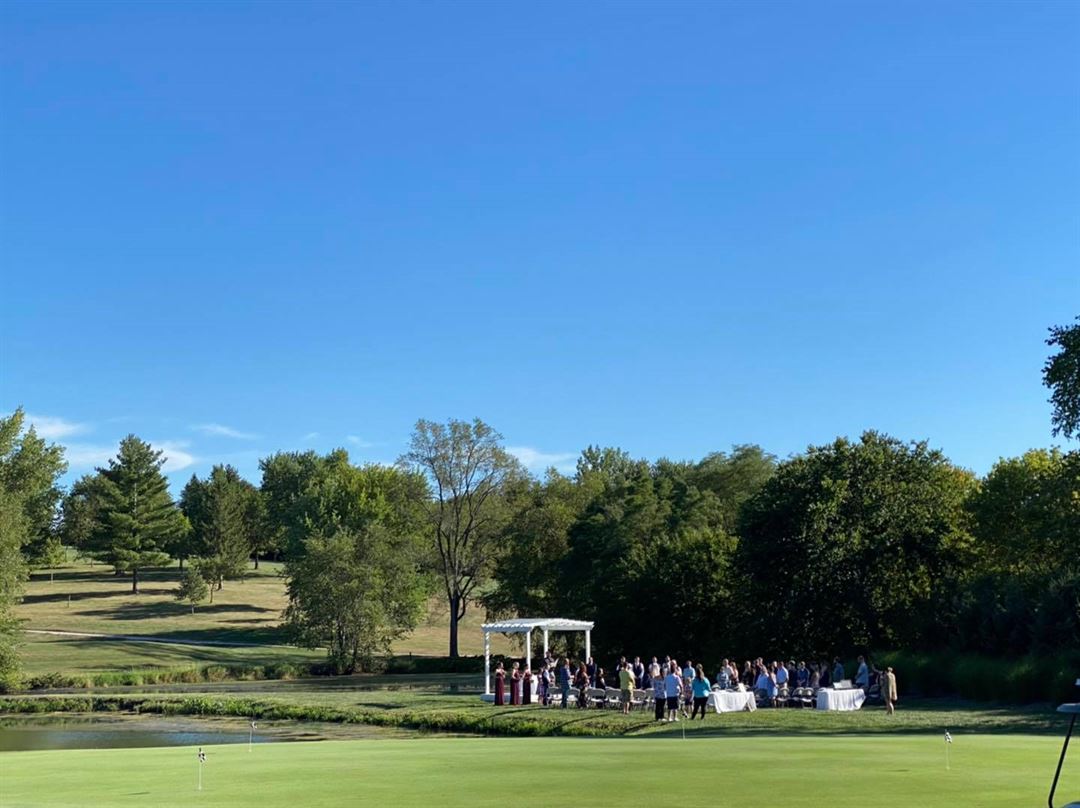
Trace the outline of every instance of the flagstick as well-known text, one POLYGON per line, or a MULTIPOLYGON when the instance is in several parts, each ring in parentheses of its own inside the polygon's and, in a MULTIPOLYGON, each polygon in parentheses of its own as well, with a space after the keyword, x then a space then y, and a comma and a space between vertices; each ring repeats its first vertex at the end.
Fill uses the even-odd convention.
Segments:
POLYGON ((199 760, 198 765, 198 771, 197 790, 200 791, 202 790, 202 762, 203 761, 199 760))
POLYGON ((946 769, 947 771, 950 770, 949 753, 949 747, 950 745, 947 741, 945 745, 946 769))
POLYGON ((252 724, 249 728, 249 754, 252 750, 252 746, 253 730, 254 728, 252 724))

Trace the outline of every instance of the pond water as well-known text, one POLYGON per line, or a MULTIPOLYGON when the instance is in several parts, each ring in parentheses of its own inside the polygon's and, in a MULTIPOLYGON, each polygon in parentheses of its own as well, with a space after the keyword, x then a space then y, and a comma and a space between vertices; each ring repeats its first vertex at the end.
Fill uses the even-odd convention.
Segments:
MULTIPOLYGON (((0 718, 0 752, 35 750, 213 745, 220 744, 249 743, 249 723, 235 719, 69 714, 61 716, 17 716, 0 718)), ((259 722, 250 740, 255 743, 372 738, 403 738, 419 736, 417 731, 350 725, 325 724, 310 722, 259 722)))

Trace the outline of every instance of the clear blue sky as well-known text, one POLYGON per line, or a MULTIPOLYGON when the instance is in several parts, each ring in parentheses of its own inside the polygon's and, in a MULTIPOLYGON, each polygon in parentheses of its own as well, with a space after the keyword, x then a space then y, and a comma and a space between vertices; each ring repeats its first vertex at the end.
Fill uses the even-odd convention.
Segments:
POLYGON ((417 418, 483 417, 534 466, 565 464, 587 443, 618 445, 641 457, 691 458, 752 441, 782 456, 869 428, 932 442, 960 464, 984 473, 998 457, 1052 444, 1042 371, 1047 327, 1080 314, 1080 5, 1068 2, 979 3, 104 3, 82 2, 7 2, 2 7, 0 407, 25 406, 44 430, 69 445, 74 474, 102 461, 129 430, 168 448, 175 482, 225 460, 257 479, 257 458, 278 449, 347 447, 357 460, 393 461, 417 418))

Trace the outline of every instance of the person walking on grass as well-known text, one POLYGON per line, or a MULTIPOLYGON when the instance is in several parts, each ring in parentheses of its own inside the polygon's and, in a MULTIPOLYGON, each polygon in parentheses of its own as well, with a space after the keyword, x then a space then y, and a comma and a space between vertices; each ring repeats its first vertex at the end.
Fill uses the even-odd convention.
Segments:
POLYGON ((695 675, 692 681, 693 705, 693 712, 691 716, 691 720, 698 715, 700 709, 701 719, 704 720, 706 713, 706 708, 711 688, 709 681, 704 672, 703 665, 697 664, 695 671, 695 675))
POLYGON ((896 677, 892 667, 887 667, 881 679, 880 687, 886 710, 888 715, 893 715, 895 710, 895 704, 898 698, 897 683, 896 677))

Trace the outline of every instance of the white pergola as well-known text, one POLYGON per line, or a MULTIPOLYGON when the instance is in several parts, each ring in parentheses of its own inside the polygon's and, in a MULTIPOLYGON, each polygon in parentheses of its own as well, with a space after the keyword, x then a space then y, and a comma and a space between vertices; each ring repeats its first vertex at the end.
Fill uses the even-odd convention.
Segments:
POLYGON ((549 648, 549 632, 555 631, 564 632, 585 632, 585 658, 591 657, 591 632, 594 622, 559 618, 520 618, 483 624, 484 650, 485 696, 491 696, 490 661, 490 633, 525 634, 526 666, 531 668, 531 639, 533 630, 542 630, 544 654, 546 658, 549 648))

